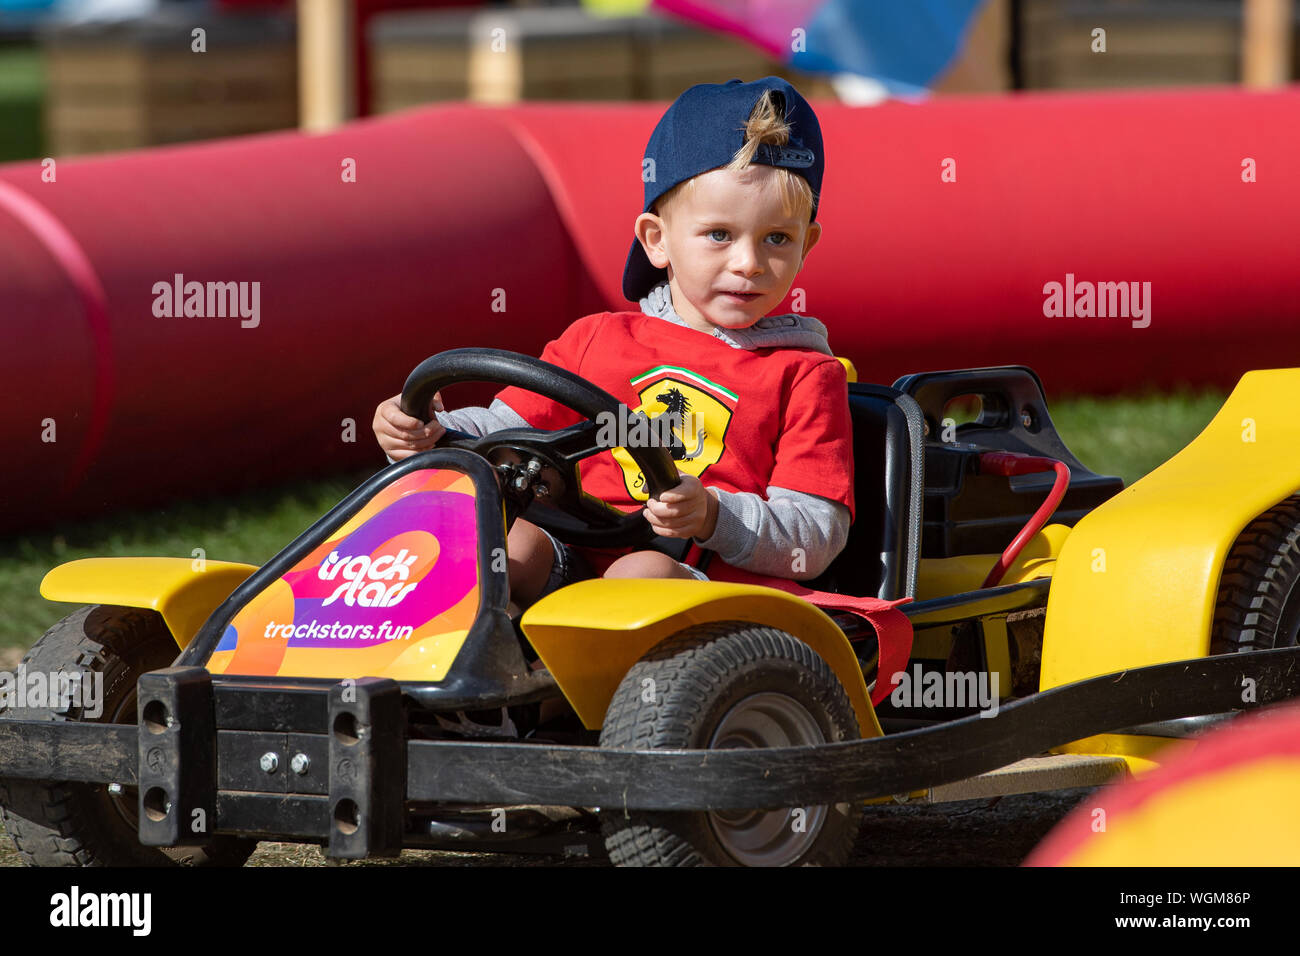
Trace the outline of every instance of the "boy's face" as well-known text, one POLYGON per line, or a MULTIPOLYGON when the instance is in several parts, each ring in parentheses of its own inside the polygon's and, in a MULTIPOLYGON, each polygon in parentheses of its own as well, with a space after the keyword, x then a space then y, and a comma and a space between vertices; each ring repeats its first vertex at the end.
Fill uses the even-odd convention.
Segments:
POLYGON ((739 172, 716 168, 695 178, 695 191, 681 190, 661 215, 645 212, 636 220, 636 232, 652 265, 667 270, 675 310, 692 328, 711 333, 714 327, 743 330, 773 310, 787 293, 806 256, 821 235, 820 224, 808 221, 807 207, 784 213, 775 168, 754 163, 739 172))

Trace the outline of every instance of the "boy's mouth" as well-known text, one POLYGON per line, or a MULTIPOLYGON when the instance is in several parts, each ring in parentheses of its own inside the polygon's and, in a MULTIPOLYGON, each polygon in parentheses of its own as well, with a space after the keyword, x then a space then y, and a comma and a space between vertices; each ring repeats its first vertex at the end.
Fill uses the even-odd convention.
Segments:
POLYGON ((738 302, 750 302, 760 297, 763 293, 753 292, 748 293, 742 292, 733 292, 723 290, 722 295, 738 302))

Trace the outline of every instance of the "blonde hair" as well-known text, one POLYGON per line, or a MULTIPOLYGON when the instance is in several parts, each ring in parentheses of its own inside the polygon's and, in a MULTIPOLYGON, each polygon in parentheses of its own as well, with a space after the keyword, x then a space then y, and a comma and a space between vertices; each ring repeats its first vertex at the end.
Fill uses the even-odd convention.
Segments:
MULTIPOLYGON (((790 128, 779 108, 777 98, 772 90, 766 90, 755 105, 744 127, 745 141, 724 169, 739 172, 750 166, 759 146, 765 144, 784 146, 789 142, 790 128)), ((773 167, 777 173, 777 183, 785 216, 793 216, 799 209, 811 213, 815 197, 813 190, 805 178, 783 167, 773 167)), ((656 201, 655 208, 661 216, 682 190, 694 194, 696 176, 673 187, 656 201)))

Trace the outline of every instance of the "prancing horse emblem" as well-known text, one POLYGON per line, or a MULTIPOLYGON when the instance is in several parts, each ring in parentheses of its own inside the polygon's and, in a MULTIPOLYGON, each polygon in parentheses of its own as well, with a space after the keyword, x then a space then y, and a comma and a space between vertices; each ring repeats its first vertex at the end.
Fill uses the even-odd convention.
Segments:
MULTIPOLYGON (((666 392, 656 395, 656 400, 666 405, 666 410, 652 420, 656 421, 664 415, 670 415, 672 423, 677 425, 684 434, 690 402, 677 387, 672 387, 666 392)), ((677 430, 669 429, 673 440, 668 447, 673 461, 689 461, 699 457, 708 434, 707 430, 701 428, 698 432, 695 448, 688 452, 677 430)))

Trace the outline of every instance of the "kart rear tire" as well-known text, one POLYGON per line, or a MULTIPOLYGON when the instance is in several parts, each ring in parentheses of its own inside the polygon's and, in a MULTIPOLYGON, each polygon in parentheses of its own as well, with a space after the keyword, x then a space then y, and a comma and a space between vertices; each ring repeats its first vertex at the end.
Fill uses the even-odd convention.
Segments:
MULTIPOLYGON (((10 779, 0 779, 0 819, 27 866, 242 866, 256 848, 258 841, 219 834, 204 846, 162 848, 140 845, 135 822, 138 796, 135 787, 125 787, 120 796, 110 794, 107 784, 10 779)), ((103 673, 103 711, 95 718, 83 716, 79 703, 53 708, 27 708, 0 715, 39 720, 136 724, 136 682, 142 673, 169 666, 178 654, 177 644, 156 611, 114 606, 93 606, 80 609, 51 628, 21 661, 28 672, 103 673)))
MULTIPOLYGON (((856 713, 840 683, 825 661, 803 642, 782 631, 736 621, 695 625, 654 648, 626 674, 608 707, 599 745, 617 749, 709 749, 716 746, 786 746, 858 739, 856 713), (653 689, 653 703, 645 700, 646 689, 653 689)), ((844 803, 775 811, 657 812, 602 808, 602 828, 610 861, 619 866, 722 866, 841 865, 849 859, 862 821, 862 805, 844 803)))
POLYGON ((1228 554, 1221 577, 1211 635, 1211 654, 1219 654, 1295 646, 1300 642, 1300 493, 1290 497, 1255 519, 1243 530, 1228 554))

